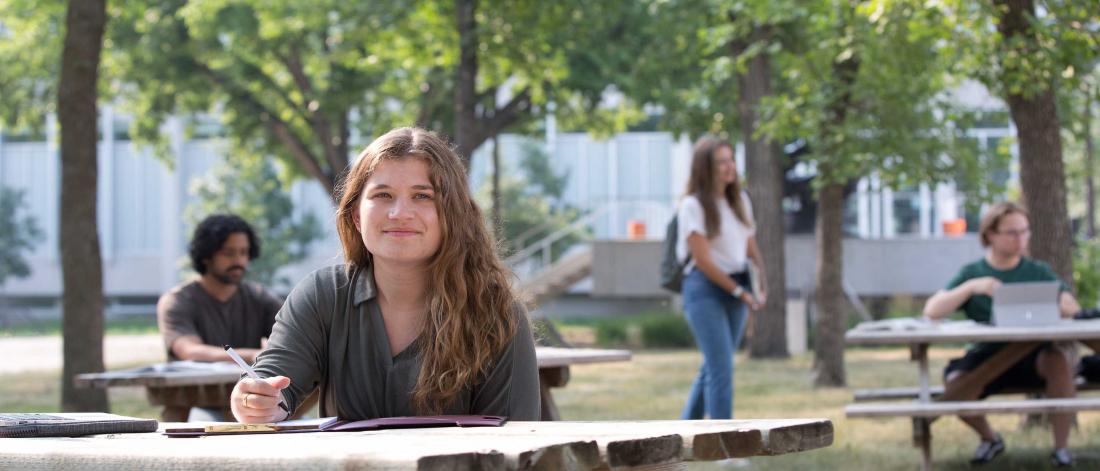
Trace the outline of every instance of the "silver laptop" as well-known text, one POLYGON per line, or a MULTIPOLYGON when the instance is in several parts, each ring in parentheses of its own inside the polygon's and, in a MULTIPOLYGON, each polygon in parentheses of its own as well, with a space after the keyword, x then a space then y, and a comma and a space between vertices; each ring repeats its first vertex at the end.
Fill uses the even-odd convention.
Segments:
POLYGON ((992 322, 994 326, 1007 327, 1022 327, 1047 325, 1060 323, 1061 318, 1058 303, 1060 285, 1059 281, 1007 283, 1001 285, 993 294, 992 322))
POLYGON ((158 422, 153 419, 143 419, 104 413, 0 413, 0 438, 7 437, 79 436, 92 434, 152 432, 157 430, 158 422))

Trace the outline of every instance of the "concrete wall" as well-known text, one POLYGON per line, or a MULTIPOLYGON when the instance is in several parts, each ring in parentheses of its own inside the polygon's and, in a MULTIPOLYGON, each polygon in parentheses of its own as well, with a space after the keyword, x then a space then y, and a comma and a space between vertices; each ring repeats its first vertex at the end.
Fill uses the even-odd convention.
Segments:
MULTIPOLYGON (((976 236, 969 234, 965 236, 948 238, 844 239, 844 281, 860 296, 886 296, 896 294, 923 296, 932 294, 943 287, 962 265, 982 257, 984 252, 976 236)), ((812 287, 816 263, 814 238, 809 236, 787 237, 786 244, 787 289, 802 292, 812 287)))
MULTIPOLYGON (((931 294, 944 286, 963 264, 981 257, 984 253, 975 235, 953 238, 844 239, 844 281, 860 296, 886 296, 896 294, 923 296, 931 294)), ((649 297, 669 294, 658 284, 658 271, 662 241, 605 240, 593 243, 592 295, 602 297, 649 297)), ((810 236, 791 236, 785 242, 787 287, 794 296, 812 288, 816 264, 814 238, 810 236)))
POLYGON ((670 294, 659 286, 659 265, 661 257, 661 241, 641 240, 598 240, 593 242, 592 296, 625 297, 640 297, 665 296, 670 294))

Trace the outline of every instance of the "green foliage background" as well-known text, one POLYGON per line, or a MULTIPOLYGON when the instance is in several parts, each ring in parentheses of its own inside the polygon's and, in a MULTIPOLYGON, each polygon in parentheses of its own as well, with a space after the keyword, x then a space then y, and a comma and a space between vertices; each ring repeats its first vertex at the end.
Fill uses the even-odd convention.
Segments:
POLYGON ((42 233, 34 217, 26 212, 24 208, 24 193, 5 187, 0 187, 0 285, 10 278, 22 278, 30 275, 32 269, 24 257, 25 253, 33 249, 40 241, 42 233))
MULTIPOLYGON (((500 240, 502 254, 507 256, 571 224, 582 215, 580 211, 564 202, 562 198, 569 175, 556 173, 550 164, 549 158, 539 145, 533 142, 526 142, 521 145, 522 156, 518 169, 502 169, 499 188, 502 222, 498 236, 500 240)), ((579 229, 552 244, 552 258, 577 242, 589 236, 587 229, 579 229)), ((491 217, 492 199, 491 181, 486 181, 478 191, 476 197, 487 218, 491 217)))
MULTIPOLYGON (((193 182, 191 189, 198 199, 185 209, 185 218, 191 231, 206 216, 217 213, 230 213, 238 215, 248 222, 261 240, 261 256, 250 263, 247 278, 271 288, 276 287, 287 291, 295 281, 276 274, 279 269, 309 256, 311 243, 322 238, 326 228, 322 228, 316 216, 308 212, 295 212, 290 195, 286 192, 273 164, 270 160, 252 156, 239 156, 233 164, 223 163, 218 165, 205 177, 193 182)), ((183 262, 190 268, 190 259, 183 262)))

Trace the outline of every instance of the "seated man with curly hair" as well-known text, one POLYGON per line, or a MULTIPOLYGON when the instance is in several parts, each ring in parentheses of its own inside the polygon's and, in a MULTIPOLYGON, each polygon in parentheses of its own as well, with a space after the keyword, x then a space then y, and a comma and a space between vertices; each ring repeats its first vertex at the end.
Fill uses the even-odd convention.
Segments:
MULTIPOLYGON (((282 306, 282 300, 258 284, 243 281, 249 262, 260 255, 260 241, 249 224, 236 215, 218 214, 207 217, 196 228, 190 246, 190 256, 193 268, 200 276, 175 287, 160 297, 157 306, 158 325, 164 340, 169 360, 220 361, 232 361, 222 347, 229 344, 249 363, 253 362, 271 333, 276 314, 282 306)), ((222 414, 216 413, 213 420, 221 420, 222 414)))

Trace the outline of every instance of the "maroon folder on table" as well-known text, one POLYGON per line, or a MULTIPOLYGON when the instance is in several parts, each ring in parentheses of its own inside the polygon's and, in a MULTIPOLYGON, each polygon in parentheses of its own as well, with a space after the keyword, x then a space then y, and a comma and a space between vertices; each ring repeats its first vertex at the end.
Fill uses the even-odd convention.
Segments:
POLYGON ((394 417, 349 421, 332 418, 297 420, 266 424, 214 424, 202 427, 180 428, 168 428, 163 433, 170 437, 195 437, 221 435, 276 433, 331 432, 362 431, 401 428, 455 427, 499 427, 507 421, 507 417, 499 416, 469 415, 439 415, 429 416, 394 417))

